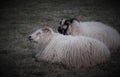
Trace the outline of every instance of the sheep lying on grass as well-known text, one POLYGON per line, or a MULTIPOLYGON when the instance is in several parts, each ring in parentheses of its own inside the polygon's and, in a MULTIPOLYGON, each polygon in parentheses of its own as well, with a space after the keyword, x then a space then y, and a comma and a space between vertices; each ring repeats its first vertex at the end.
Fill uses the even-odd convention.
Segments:
POLYGON ((46 61, 54 63, 61 63, 65 65, 65 66, 70 68, 75 67, 75 68, 88 67, 93 66, 97 64, 106 62, 109 58, 110 56, 110 52, 108 48, 107 49, 106 45, 101 42, 100 41, 89 37, 81 36, 61 35, 63 34, 56 33, 52 30, 53 29, 49 27, 45 27, 43 28, 42 28, 36 31, 32 34, 29 36, 29 40, 33 41, 41 45, 42 45, 42 47, 43 51, 39 51, 36 55, 36 59, 39 61, 46 61))
POLYGON ((75 18, 70 18, 72 19, 69 19, 65 20, 67 19, 62 19, 60 23, 60 26, 58 28, 58 32, 65 35, 72 35, 74 36, 79 35, 91 37, 99 40, 106 44, 108 47, 108 48, 112 49, 116 49, 120 48, 120 36, 118 32, 113 28, 104 24, 100 22, 91 21, 85 22, 79 21, 79 20, 75 18))

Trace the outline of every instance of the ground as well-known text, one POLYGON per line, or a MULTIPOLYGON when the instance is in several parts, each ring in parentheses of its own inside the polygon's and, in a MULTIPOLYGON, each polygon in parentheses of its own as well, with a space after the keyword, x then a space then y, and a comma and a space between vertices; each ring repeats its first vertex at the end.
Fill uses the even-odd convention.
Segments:
POLYGON ((98 65, 94 67, 88 68, 82 69, 84 68, 78 69, 68 69, 63 66, 58 64, 54 64, 43 62, 36 62, 34 59, 34 53, 35 49, 32 43, 28 41, 27 36, 31 33, 42 26, 46 23, 48 23, 56 32, 59 25, 59 20, 64 17, 69 17, 80 16, 80 20, 83 21, 90 21, 94 20, 95 21, 99 21, 109 25, 113 27, 118 31, 120 32, 120 15, 119 3, 111 0, 68 0, 70 1, 64 0, 14 0, 5 1, 5 0, 0 2, 0 76, 3 77, 120 77, 119 72, 120 74, 120 54, 119 50, 110 50, 115 53, 110 53, 112 54, 111 58, 107 63, 98 65), (118 52, 114 52, 115 51, 119 51, 118 52))

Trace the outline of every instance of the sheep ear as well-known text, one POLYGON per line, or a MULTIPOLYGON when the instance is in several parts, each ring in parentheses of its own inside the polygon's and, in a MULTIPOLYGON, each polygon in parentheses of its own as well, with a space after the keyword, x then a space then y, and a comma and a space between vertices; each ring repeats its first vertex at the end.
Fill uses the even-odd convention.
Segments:
POLYGON ((75 18, 79 21, 80 20, 80 16, 75 16, 75 18))
POLYGON ((59 23, 61 26, 62 22, 63 22, 67 19, 66 18, 62 18, 59 23))
POLYGON ((41 30, 45 33, 51 33, 52 31, 52 29, 50 27, 46 26, 41 30))

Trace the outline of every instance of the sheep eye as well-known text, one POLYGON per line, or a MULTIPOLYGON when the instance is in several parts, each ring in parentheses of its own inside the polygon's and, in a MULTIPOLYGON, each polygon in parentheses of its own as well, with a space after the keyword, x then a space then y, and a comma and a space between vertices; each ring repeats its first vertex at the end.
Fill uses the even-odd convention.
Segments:
POLYGON ((42 33, 39 32, 35 35, 38 35, 42 33))

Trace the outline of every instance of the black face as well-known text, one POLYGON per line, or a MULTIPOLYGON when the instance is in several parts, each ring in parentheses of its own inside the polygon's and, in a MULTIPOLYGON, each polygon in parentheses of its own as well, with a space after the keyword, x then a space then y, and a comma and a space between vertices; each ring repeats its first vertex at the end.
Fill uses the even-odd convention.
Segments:
POLYGON ((73 20, 75 20, 79 21, 75 18, 70 18, 72 19, 64 20, 65 19, 61 20, 60 25, 58 28, 58 32, 62 34, 67 35, 67 31, 71 23, 73 23, 73 20))

